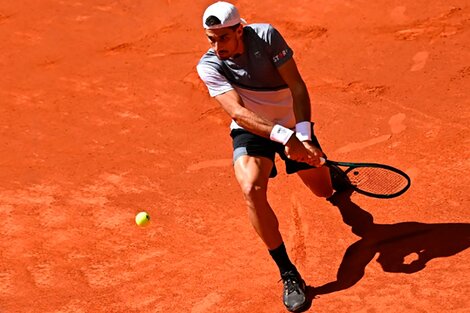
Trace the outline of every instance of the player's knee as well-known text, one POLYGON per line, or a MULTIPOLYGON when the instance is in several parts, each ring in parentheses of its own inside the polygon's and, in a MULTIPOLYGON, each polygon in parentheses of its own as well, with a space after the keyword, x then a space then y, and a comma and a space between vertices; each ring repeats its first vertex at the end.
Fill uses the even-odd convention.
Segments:
POLYGON ((241 186, 242 192, 245 198, 248 202, 256 203, 260 201, 265 201, 266 197, 266 192, 267 192, 266 188, 255 182, 246 182, 241 184, 241 186))

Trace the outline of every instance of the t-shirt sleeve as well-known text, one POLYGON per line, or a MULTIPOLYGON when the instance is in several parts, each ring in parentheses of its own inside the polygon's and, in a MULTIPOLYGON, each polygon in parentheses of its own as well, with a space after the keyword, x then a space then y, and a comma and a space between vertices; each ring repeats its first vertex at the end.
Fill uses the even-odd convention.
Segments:
POLYGON ((197 65, 197 71, 200 77, 207 87, 210 95, 212 97, 222 94, 233 89, 233 87, 225 77, 214 68, 212 66, 205 64, 201 63, 197 65))
POLYGON ((267 32, 267 40, 270 47, 272 60, 275 66, 278 67, 285 63, 293 57, 293 50, 289 47, 287 43, 279 32, 274 27, 270 25, 267 32))

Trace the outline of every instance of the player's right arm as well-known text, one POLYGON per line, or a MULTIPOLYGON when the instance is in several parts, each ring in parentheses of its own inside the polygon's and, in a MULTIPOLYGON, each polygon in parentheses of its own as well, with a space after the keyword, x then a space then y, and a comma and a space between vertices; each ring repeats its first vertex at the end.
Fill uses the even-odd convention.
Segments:
POLYGON ((244 107, 243 101, 239 95, 235 90, 230 90, 230 91, 214 97, 218 102, 221 106, 236 123, 240 126, 246 130, 258 135, 266 138, 270 138, 270 134, 275 124, 263 118, 255 113, 244 107))
MULTIPOLYGON (((253 133, 266 138, 270 138, 275 124, 261 117, 255 113, 245 108, 242 100, 238 93, 234 90, 231 90, 215 97, 221 106, 237 124, 246 130, 253 133)), ((286 155, 291 159, 296 161, 309 163, 308 154, 304 146, 297 138, 294 133, 289 139, 285 145, 286 147, 286 155)))
POLYGON ((274 125, 273 123, 256 114, 252 111, 245 108, 243 101, 231 84, 222 73, 213 66, 215 65, 208 60, 205 62, 198 63, 197 70, 199 75, 206 85, 210 95, 216 99, 222 107, 237 124, 248 131, 263 137, 270 138, 270 133, 274 125))

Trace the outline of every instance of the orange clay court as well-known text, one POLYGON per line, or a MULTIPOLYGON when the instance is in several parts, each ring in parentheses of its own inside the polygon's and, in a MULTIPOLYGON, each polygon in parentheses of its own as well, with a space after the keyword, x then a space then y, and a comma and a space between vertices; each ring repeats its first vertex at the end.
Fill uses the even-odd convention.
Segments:
MULTIPOLYGON (((164 0, 36 1, 1 1, 0 6, 0 313, 170 312, 181 313, 229 312, 284 313, 278 269, 249 223, 245 205, 231 166, 230 118, 209 95, 194 68, 209 46, 202 30, 201 15, 211 1, 164 0), (135 213, 145 210, 152 216, 150 226, 141 229, 134 222, 135 213)), ((338 207, 311 194, 296 175, 286 176, 283 163, 278 164, 280 175, 270 182, 269 199, 277 214, 289 254, 305 278, 313 301, 307 312, 435 312, 470 313, 469 249, 470 239, 470 128, 470 3, 464 0, 410 1, 239 1, 233 1, 248 23, 269 22, 279 29, 293 50, 300 71, 310 91, 316 132, 326 153, 334 160, 386 163, 406 171, 412 179, 412 187, 398 199, 382 200, 347 193, 338 207)))

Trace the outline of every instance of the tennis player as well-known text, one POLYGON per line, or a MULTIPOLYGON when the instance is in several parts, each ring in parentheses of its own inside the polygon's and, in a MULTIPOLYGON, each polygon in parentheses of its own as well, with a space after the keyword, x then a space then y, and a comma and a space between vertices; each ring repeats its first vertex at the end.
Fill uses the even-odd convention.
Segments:
POLYGON ((232 119, 230 128, 233 145, 233 159, 235 175, 241 188, 248 207, 249 218, 254 228, 267 247, 274 261, 278 266, 283 283, 283 301, 288 311, 297 311, 306 305, 305 283, 299 272, 289 258, 280 232, 277 218, 267 200, 268 180, 276 176, 277 170, 274 162, 276 153, 284 160, 287 174, 297 173, 308 188, 317 196, 326 198, 331 197, 334 191, 328 167, 322 165, 320 157, 325 157, 314 134, 309 94, 293 58, 293 52, 279 32, 271 24, 254 24, 246 25, 235 6, 226 2, 216 2, 205 10, 202 21, 204 30, 211 47, 202 57, 197 66, 198 74, 207 86, 210 96, 215 98, 232 119))

